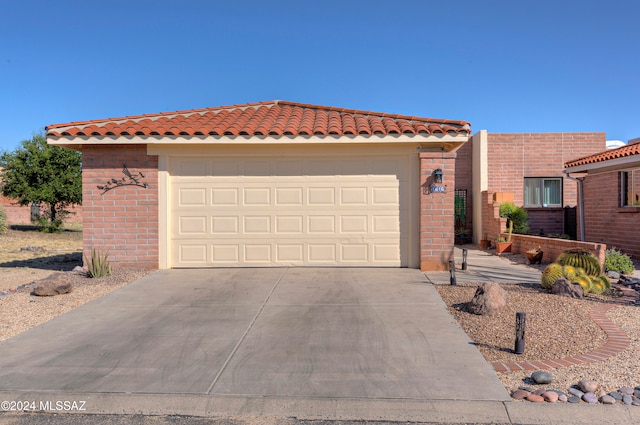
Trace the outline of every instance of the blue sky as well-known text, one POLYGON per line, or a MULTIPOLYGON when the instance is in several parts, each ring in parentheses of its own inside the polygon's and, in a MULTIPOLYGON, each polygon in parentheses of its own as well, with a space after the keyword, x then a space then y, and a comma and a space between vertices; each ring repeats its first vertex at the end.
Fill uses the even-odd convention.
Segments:
POLYGON ((429 117, 470 120, 474 132, 483 129, 495 132, 605 131, 608 139, 626 140, 640 136, 640 2, 633 0, 478 1, 282 0, 207 1, 189 0, 56 0, 0 0, 0 150, 11 150, 49 124, 281 99, 296 102, 429 117))

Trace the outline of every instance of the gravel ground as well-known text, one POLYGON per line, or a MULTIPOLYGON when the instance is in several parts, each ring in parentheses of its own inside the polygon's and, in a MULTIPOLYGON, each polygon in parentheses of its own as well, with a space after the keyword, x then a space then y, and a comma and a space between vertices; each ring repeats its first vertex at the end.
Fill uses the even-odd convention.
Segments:
MULTIPOLYGON (((441 285, 435 286, 450 311, 487 361, 515 361, 552 359, 587 353, 606 344, 606 335, 588 316, 590 309, 597 303, 613 301, 612 297, 607 295, 595 296, 589 295, 583 299, 571 299, 550 294, 537 285, 532 286, 511 284, 502 285, 509 297, 508 305, 495 316, 478 316, 464 311, 464 304, 471 300, 478 285, 471 283, 457 286, 441 285), (525 352, 519 356, 513 353, 515 338, 515 312, 526 312, 525 352)), ((631 343, 626 350, 606 360, 583 365, 550 370, 555 381, 549 387, 566 391, 582 379, 599 381, 601 391, 614 391, 623 386, 635 387, 640 384, 640 306, 616 306, 607 313, 607 317, 629 336, 631 343)), ((496 373, 508 392, 523 385, 532 385, 531 370, 507 373, 496 373)), ((523 262, 527 259, 519 259, 512 256, 508 261, 523 262)), ((535 267, 543 269, 544 265, 535 267)))
POLYGON ((44 279, 52 274, 52 270, 44 270, 24 268, 9 268, 0 270, 0 289, 11 289, 8 295, 0 297, 0 341, 10 338, 32 327, 36 326, 85 303, 102 296, 142 277, 150 272, 145 270, 115 269, 111 276, 94 279, 75 273, 65 272, 65 280, 73 284, 73 291, 67 294, 48 297, 38 297, 29 294, 35 286, 44 279))

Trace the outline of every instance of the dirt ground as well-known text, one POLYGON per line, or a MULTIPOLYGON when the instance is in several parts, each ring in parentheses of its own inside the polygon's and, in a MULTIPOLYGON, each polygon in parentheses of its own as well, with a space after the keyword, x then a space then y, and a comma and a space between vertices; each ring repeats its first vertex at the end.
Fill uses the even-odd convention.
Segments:
POLYGON ((82 231, 79 225, 71 226, 59 233, 49 233, 39 232, 34 226, 13 226, 0 236, 0 291, 26 284, 43 278, 57 271, 71 271, 74 267, 82 265, 82 231))

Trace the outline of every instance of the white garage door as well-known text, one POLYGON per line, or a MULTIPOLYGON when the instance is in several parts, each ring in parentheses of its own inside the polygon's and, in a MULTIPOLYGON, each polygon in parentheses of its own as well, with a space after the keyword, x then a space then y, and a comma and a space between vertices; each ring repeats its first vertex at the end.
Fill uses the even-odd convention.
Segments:
POLYGON ((407 223, 410 217, 407 199, 408 176, 411 165, 409 155, 392 157, 371 156, 354 158, 335 157, 257 158, 223 157, 207 158, 169 157, 170 185, 170 258, 172 267, 283 266, 407 266, 408 256, 407 223))

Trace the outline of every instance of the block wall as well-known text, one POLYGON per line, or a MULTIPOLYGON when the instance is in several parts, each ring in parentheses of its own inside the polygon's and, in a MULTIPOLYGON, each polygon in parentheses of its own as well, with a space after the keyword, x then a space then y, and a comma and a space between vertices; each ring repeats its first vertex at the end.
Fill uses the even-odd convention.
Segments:
POLYGON ((109 252, 110 261, 114 267, 158 268, 159 257, 158 234, 158 157, 146 155, 146 145, 122 145, 104 146, 91 145, 83 147, 83 247, 85 256, 90 256, 92 248, 109 252), (113 179, 118 181, 126 177, 122 171, 125 164, 130 173, 136 175, 141 172, 144 176, 139 182, 148 184, 146 188, 131 185, 117 187, 105 192, 97 186, 104 186, 113 179))

